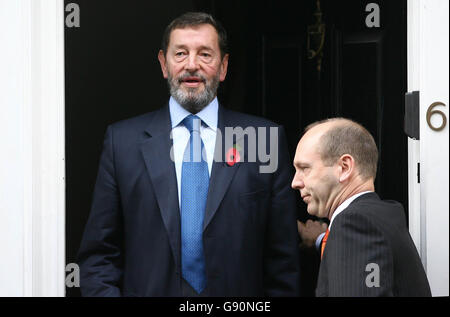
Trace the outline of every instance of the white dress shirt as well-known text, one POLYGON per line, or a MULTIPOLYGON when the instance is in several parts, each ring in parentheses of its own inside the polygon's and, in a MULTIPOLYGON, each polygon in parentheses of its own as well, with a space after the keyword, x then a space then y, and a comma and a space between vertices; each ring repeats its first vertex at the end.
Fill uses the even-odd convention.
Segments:
MULTIPOLYGON (((359 193, 352 196, 345 200, 342 204, 338 206, 333 214, 328 227, 328 230, 331 231, 331 227, 334 220, 337 216, 338 215, 342 212, 357 198, 363 195, 364 194, 372 192, 373 191, 366 191, 359 193)), ((315 244, 317 250, 321 249, 320 248, 320 245, 325 234, 325 232, 322 232, 317 238, 315 244)))
POLYGON ((342 204, 338 206, 332 216, 328 229, 331 231, 331 227, 334 220, 339 214, 343 211, 357 198, 367 193, 373 192, 371 191, 366 191, 354 195, 345 200, 342 204))
MULTIPOLYGON (((178 196, 180 207, 181 209, 181 186, 182 164, 184 153, 190 137, 190 132, 184 125, 182 122, 190 113, 180 105, 178 103, 172 96, 169 101, 169 108, 172 128, 171 133, 173 144, 173 157, 175 165, 178 189, 178 196)), ((200 129, 200 135, 205 148, 209 175, 211 175, 215 146, 218 120, 218 101, 216 97, 212 102, 201 111, 196 114, 203 122, 200 129)))

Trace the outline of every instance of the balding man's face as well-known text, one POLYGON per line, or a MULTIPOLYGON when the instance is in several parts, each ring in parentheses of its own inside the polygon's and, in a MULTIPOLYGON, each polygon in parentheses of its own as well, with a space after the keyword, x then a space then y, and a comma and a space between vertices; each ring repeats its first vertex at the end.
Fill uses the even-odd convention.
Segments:
POLYGON ((294 160, 294 165, 296 172, 292 184, 292 188, 299 190, 303 201, 308 205, 307 210, 309 214, 322 218, 328 218, 333 200, 336 194, 336 191, 339 185, 339 180, 337 174, 336 166, 325 166, 318 151, 321 133, 320 130, 317 132, 313 130, 305 134, 298 144, 294 160))

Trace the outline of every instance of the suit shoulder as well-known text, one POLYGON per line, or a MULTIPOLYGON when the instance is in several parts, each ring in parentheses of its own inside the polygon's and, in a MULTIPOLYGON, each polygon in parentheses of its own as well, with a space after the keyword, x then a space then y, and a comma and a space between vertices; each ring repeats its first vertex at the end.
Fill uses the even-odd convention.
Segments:
POLYGON ((357 213, 364 217, 385 219, 400 218, 405 218, 404 209, 401 203, 393 200, 369 199, 361 199, 353 203, 348 207, 348 211, 352 213, 357 213))
POLYGON ((352 202, 341 214, 337 216, 333 224, 338 226, 342 225, 349 226, 349 225, 360 226, 366 230, 370 227, 375 231, 384 232, 390 228, 394 229, 394 228, 398 229, 406 226, 406 220, 403 206, 398 202, 392 200, 370 199, 362 199, 352 202))
POLYGON ((165 116, 164 112, 166 108, 161 108, 161 109, 151 112, 146 113, 141 115, 119 121, 112 124, 108 126, 106 134, 111 136, 115 144, 123 144, 140 142, 145 136, 145 130, 152 124, 156 122, 162 120, 159 118, 164 118, 165 116))
POLYGON ((367 211, 381 209, 385 210, 388 209, 403 209, 402 205, 398 202, 393 200, 389 200, 373 199, 369 195, 369 197, 362 199, 357 199, 348 206, 347 209, 350 210, 362 209, 367 211))

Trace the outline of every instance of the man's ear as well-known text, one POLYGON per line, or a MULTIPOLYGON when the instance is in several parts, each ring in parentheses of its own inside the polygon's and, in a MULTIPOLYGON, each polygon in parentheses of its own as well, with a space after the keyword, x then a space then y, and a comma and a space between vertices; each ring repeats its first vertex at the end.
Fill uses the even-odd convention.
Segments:
POLYGON ((223 82, 225 80, 227 73, 229 57, 229 54, 225 54, 225 55, 222 60, 220 68, 220 82, 223 82))
POLYGON ((165 55, 163 51, 161 49, 158 54, 158 59, 160 63, 162 72, 165 79, 169 78, 168 77, 167 65, 165 55))
POLYGON ((339 160, 339 164, 340 170, 339 180, 341 183, 346 181, 351 177, 352 177, 355 172, 355 168, 356 168, 354 159, 351 155, 347 154, 343 154, 339 160))

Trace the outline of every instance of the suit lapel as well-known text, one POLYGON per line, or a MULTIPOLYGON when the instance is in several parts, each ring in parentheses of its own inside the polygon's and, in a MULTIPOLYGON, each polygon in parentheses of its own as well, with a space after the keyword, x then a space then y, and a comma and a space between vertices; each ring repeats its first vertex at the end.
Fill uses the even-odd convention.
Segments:
POLYGON ((223 107, 219 106, 218 121, 218 128, 221 133, 217 133, 215 149, 215 158, 220 158, 220 160, 214 159, 211 174, 204 221, 203 230, 205 230, 213 218, 228 189, 235 174, 241 164, 237 163, 232 166, 228 165, 225 160, 228 149, 224 149, 225 145, 225 127, 233 127, 233 123, 228 119, 227 112, 223 107))
MULTIPOLYGON (((158 111, 149 125, 145 130, 147 137, 142 144, 141 149, 147 170, 153 185, 156 197, 163 221, 167 231, 175 261, 178 269, 180 267, 181 237, 179 201, 178 196, 177 181, 174 163, 170 157, 170 153, 172 146, 172 140, 170 139, 171 125, 170 115, 168 105, 158 111)), ((215 152, 215 158, 220 156, 221 160, 214 160, 212 168, 205 214, 203 229, 205 230, 213 218, 219 207, 241 163, 237 163, 230 167, 226 162, 226 153, 228 149, 224 149, 225 143, 225 127, 234 127, 233 123, 228 118, 226 109, 220 106, 218 116, 218 127, 222 133, 217 133, 215 152)))
POLYGON ((147 136, 142 145, 141 149, 147 170, 151 180, 163 221, 167 231, 177 270, 180 266, 180 216, 176 174, 174 163, 170 156, 172 141, 170 137, 171 127, 170 115, 168 105, 156 112, 154 118, 145 131, 147 136))

